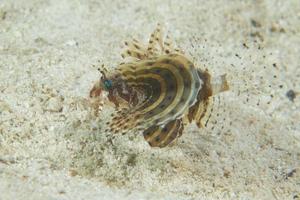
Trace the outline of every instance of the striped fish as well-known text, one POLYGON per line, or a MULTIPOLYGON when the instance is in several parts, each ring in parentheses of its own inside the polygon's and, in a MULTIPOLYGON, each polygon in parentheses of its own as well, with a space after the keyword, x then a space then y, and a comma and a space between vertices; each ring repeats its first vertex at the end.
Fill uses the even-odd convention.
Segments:
POLYGON ((130 130, 137 131, 142 131, 145 139, 152 147, 165 147, 181 136, 186 124, 196 120, 197 127, 202 127, 202 121, 209 105, 211 96, 218 93, 229 89, 226 79, 226 75, 222 75, 213 82, 209 73, 195 67, 193 63, 180 51, 173 48, 170 41, 162 42, 160 25, 151 36, 149 43, 148 48, 142 46, 138 41, 128 42, 125 43, 128 48, 122 57, 133 57, 137 60, 119 65, 114 72, 109 73, 102 70, 102 76, 100 81, 94 87, 91 91, 91 97, 97 96, 102 89, 108 91, 108 99, 116 105, 117 111, 109 124, 107 131, 116 133, 120 132, 125 133, 130 130), (161 47, 158 52, 157 46, 161 47))

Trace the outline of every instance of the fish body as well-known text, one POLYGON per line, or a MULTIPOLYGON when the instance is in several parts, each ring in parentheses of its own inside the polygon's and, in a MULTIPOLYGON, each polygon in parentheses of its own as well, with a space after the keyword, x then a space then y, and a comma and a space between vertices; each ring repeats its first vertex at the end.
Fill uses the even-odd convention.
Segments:
POLYGON ((195 120, 198 127, 202 127, 201 120, 205 115, 209 102, 211 96, 229 89, 226 79, 226 75, 220 76, 215 83, 211 81, 211 77, 209 73, 196 67, 185 55, 171 47, 170 42, 164 43, 166 47, 162 47, 162 39, 158 37, 161 32, 156 29, 150 39, 148 48, 144 48, 136 41, 126 44, 130 47, 124 55, 137 58, 137 60, 121 64, 111 73, 102 72, 103 75, 99 83, 97 83, 91 91, 91 96, 96 96, 102 88, 107 91, 109 101, 113 102, 116 108, 122 107, 122 109, 118 109, 115 115, 109 125, 108 131, 115 132, 126 132, 129 130, 135 130, 142 131, 145 139, 152 147, 165 147, 181 136, 185 125, 195 120), (161 47, 161 54, 157 53, 154 41, 161 47))

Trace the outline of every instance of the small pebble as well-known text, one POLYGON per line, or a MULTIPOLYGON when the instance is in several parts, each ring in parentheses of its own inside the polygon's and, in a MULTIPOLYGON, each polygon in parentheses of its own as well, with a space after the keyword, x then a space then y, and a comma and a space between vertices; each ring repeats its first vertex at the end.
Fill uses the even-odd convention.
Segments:
POLYGON ((61 112, 63 108, 63 104, 60 98, 58 97, 51 97, 46 103, 45 111, 46 109, 46 111, 55 112, 61 112))
POLYGON ((294 102, 295 97, 296 99, 296 94, 293 90, 289 90, 286 94, 286 95, 290 101, 294 102))

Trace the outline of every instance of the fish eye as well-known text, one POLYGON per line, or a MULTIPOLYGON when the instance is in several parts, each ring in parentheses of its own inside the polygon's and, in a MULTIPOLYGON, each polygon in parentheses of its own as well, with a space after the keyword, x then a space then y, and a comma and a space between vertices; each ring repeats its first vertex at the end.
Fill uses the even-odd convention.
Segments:
POLYGON ((104 86, 106 90, 107 90, 111 89, 112 85, 112 81, 110 80, 104 80, 104 86))

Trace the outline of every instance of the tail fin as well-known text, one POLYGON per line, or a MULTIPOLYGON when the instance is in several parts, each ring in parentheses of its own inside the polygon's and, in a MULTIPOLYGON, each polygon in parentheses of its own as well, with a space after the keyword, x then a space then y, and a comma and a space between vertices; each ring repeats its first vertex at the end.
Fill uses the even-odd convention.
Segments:
POLYGON ((212 79, 211 82, 212 80, 211 84, 212 90, 213 95, 215 95, 222 92, 229 90, 229 86, 226 78, 226 74, 224 74, 222 75, 212 79))

